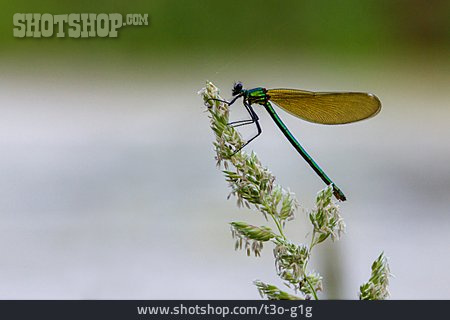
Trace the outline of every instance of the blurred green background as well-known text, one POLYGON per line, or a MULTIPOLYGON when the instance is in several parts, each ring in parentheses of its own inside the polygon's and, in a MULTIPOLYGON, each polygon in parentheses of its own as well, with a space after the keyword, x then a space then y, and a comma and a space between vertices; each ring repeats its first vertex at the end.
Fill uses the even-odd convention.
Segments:
MULTIPOLYGON (((147 3, 131 1, 79 1, 75 3, 18 1, 0 4, 0 146, 2 153, 0 160, 0 274, 2 299, 88 298, 181 299, 255 299, 259 297, 251 282, 258 279, 281 286, 275 274, 271 249, 266 248, 261 259, 249 258, 234 250, 227 223, 234 220, 265 223, 259 216, 236 208, 233 201, 225 201, 229 191, 223 178, 215 166, 208 120, 197 92, 209 79, 222 89, 222 95, 228 99, 233 82, 240 79, 246 87, 288 87, 320 91, 360 91, 376 93, 384 105, 378 117, 348 126, 329 127, 306 123, 280 111, 280 115, 315 159, 350 198, 340 206, 349 230, 342 240, 319 248, 312 266, 325 277, 323 298, 356 298, 359 285, 368 279, 371 263, 383 249, 390 260, 393 274, 391 290, 393 299, 449 299, 450 187, 450 125, 450 90, 450 1, 348 1, 152 1, 147 3), (120 29, 118 38, 13 38, 13 13, 149 13, 150 26, 127 26, 120 29)), ((315 193, 324 186, 288 143, 263 111, 259 111, 264 132, 247 150, 255 150, 277 177, 278 182, 296 192, 303 208, 311 208, 315 193)), ((290 236, 301 243, 309 230, 305 213, 299 209, 296 222, 287 228, 290 236)), ((237 103, 231 117, 238 119, 247 116, 237 103)), ((246 137, 253 132, 242 130, 246 137)))
POLYGON ((100 50, 109 47, 110 51, 106 55, 115 55, 122 53, 146 55, 151 54, 176 53, 180 50, 186 50, 214 52, 227 48, 229 52, 242 50, 250 45, 259 50, 304 52, 313 53, 328 52, 346 57, 366 55, 377 56, 391 52, 429 51, 447 49, 450 32, 448 25, 450 5, 446 0, 425 1, 417 0, 378 1, 374 0, 321 1, 289 1, 283 4, 276 1, 267 1, 263 4, 259 1, 224 1, 220 2, 202 1, 193 1, 183 4, 178 1, 161 0, 148 2, 130 1, 81 1, 71 4, 45 0, 40 2, 20 1, 2 5, 1 22, 2 33, 0 38, 7 51, 21 51, 34 46, 40 47, 33 54, 44 53, 72 52, 75 48, 83 52, 91 52, 92 48, 100 50), (58 14, 95 12, 102 13, 148 13, 151 18, 151 27, 147 28, 129 27, 122 30, 120 40, 112 39, 93 39, 76 40, 68 38, 58 39, 28 39, 21 44, 11 36, 12 15, 17 12, 24 13, 45 13, 58 14))

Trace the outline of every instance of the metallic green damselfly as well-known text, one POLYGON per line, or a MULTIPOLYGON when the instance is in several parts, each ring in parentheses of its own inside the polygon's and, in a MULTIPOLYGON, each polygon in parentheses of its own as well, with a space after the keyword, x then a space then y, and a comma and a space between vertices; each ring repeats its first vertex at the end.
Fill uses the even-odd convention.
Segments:
POLYGON ((244 106, 249 114, 251 119, 236 121, 228 124, 235 127, 252 124, 256 125, 257 133, 235 152, 239 151, 245 146, 261 134, 262 130, 259 123, 259 119, 252 106, 254 104, 262 105, 288 140, 297 151, 327 185, 332 185, 334 194, 337 199, 343 201, 347 200, 344 193, 338 188, 306 151, 297 140, 282 121, 274 109, 269 101, 271 101, 289 113, 304 120, 315 123, 333 125, 351 123, 375 116, 381 109, 381 102, 375 95, 367 93, 353 92, 315 92, 292 89, 268 89, 260 87, 248 90, 244 89, 242 83, 238 82, 233 86, 232 93, 234 98, 230 101, 219 100, 231 106, 238 99, 242 97, 244 106))

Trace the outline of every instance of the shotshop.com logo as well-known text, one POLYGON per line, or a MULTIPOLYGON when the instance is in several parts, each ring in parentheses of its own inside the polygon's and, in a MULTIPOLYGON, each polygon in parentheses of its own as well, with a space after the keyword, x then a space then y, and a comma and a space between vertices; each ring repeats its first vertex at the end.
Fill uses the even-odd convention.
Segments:
POLYGON ((14 26, 13 33, 14 37, 21 37, 45 38, 55 36, 58 37, 82 38, 97 37, 118 37, 118 29, 127 25, 140 26, 149 24, 148 14, 127 14, 124 20, 122 14, 116 13, 98 13, 77 13, 54 15, 47 13, 42 14, 38 13, 15 13, 13 16, 13 22, 14 26))

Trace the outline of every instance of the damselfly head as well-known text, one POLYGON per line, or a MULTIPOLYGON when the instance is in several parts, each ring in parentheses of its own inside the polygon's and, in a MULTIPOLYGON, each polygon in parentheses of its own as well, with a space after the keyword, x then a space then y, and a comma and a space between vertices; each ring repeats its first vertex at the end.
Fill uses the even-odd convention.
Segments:
POLYGON ((239 95, 242 92, 243 88, 243 84, 240 82, 236 82, 233 87, 232 91, 232 95, 235 96, 239 95))

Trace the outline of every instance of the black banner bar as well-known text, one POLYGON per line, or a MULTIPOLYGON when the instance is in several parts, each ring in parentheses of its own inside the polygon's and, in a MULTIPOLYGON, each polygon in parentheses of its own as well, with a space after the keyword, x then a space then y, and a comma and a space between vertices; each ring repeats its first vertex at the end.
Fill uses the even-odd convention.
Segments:
POLYGON ((449 319, 450 305, 450 300, 434 301, 429 300, 423 301, 336 301, 332 300, 314 301, 259 301, 227 300, 223 301, 215 300, 208 301, 198 300, 86 300, 79 301, 73 300, 2 300, 0 304, 0 319, 10 320, 23 319, 29 320, 34 319, 58 320, 87 319, 127 320, 132 319, 262 319, 324 319, 328 320, 343 319, 397 319, 449 319))

